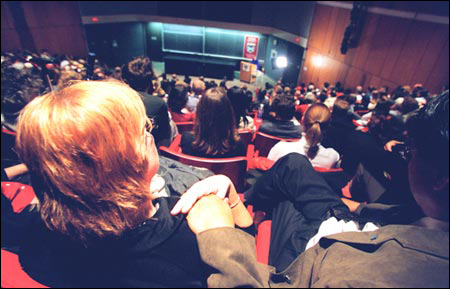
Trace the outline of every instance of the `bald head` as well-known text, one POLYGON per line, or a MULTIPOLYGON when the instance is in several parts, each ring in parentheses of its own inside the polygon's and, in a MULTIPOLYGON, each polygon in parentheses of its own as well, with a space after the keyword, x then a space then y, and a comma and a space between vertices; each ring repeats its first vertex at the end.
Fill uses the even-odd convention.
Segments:
POLYGON ((193 82, 193 89, 195 94, 198 95, 203 95, 204 92, 206 88, 205 84, 202 80, 198 79, 195 79, 193 82))

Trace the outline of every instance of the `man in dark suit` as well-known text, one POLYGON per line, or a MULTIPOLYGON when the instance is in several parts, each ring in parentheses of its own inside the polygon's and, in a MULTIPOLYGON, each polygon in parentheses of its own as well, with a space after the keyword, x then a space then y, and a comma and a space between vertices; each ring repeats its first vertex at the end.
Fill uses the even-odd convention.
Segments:
POLYGON ((154 136, 157 147, 162 146, 169 146, 171 141, 171 129, 167 105, 161 98, 152 95, 153 89, 152 80, 156 78, 154 73, 151 60, 147 57, 140 56, 135 58, 122 68, 122 78, 129 86, 140 93, 142 97, 146 110, 147 115, 152 122, 154 128, 151 134, 154 136))

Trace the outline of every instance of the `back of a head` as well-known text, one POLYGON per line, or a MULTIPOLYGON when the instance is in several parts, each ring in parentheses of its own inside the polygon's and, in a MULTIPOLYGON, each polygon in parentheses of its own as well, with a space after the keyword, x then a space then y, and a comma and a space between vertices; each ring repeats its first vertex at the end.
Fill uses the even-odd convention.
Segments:
POLYGON ((411 97, 406 97, 402 103, 401 106, 401 110, 402 114, 407 114, 416 110, 419 108, 419 104, 417 100, 415 98, 411 97))
POLYGON ((59 91, 60 90, 67 86, 71 84, 72 81, 77 81, 82 79, 82 78, 81 74, 75 71, 70 70, 66 71, 61 72, 61 76, 59 79, 57 87, 59 91))
POLYGON ((283 120, 285 121, 292 120, 292 119, 295 115, 295 103, 292 98, 286 95, 282 94, 278 94, 274 99, 271 106, 272 111, 274 111, 276 115, 277 119, 283 120))
POLYGON ((446 222, 448 231, 449 211, 449 90, 434 98, 411 118, 407 123, 407 130, 411 148, 411 159, 409 162, 409 177, 411 190, 417 202, 426 216, 446 222))
POLYGON ((246 115, 246 109, 248 104, 245 93, 244 93, 243 89, 237 86, 234 86, 227 90, 227 95, 230 101, 234 111, 236 120, 236 124, 239 124, 241 117, 245 117, 246 115))
POLYGON ((343 117, 347 117, 350 109, 350 105, 346 100, 338 99, 337 99, 334 104, 332 114, 332 116, 338 118, 343 117))
POLYGON ((169 94, 168 101, 168 106, 171 110, 172 111, 177 113, 181 113, 181 110, 184 108, 188 101, 188 91, 186 86, 182 84, 176 84, 171 90, 169 94))
POLYGON ((407 126, 408 135, 411 140, 413 146, 422 157, 428 160, 443 174, 448 178, 449 170, 449 91, 447 90, 439 96, 434 98, 424 107, 408 121, 407 126))
POLYGON ((319 147, 318 146, 322 139, 324 130, 328 127, 331 119, 331 113, 327 106, 320 104, 314 104, 308 108, 303 119, 303 123, 305 130, 305 137, 307 142, 309 146, 307 153, 308 158, 313 159, 315 158, 318 152, 319 147))
POLYGON ((236 122, 233 109, 230 100, 226 95, 226 91, 222 88, 211 88, 205 92, 205 94, 200 100, 197 107, 194 129, 195 139, 193 146, 196 150, 212 156, 224 154, 231 150, 236 144, 239 139, 236 127, 236 122))
POLYGON ((122 71, 122 77, 125 82, 132 88, 138 91, 144 92, 153 93, 152 81, 155 77, 153 69, 152 62, 148 57, 141 56, 133 59, 127 64, 123 66, 122 71))
POLYGON ((206 87, 204 82, 203 81, 199 79, 195 79, 193 82, 192 87, 193 85, 193 90, 196 95, 203 95, 205 91, 206 87))
POLYGON ((148 213, 150 197, 145 174, 150 166, 146 146, 143 140, 147 121, 145 109, 139 94, 123 83, 117 82, 82 81, 60 91, 54 92, 34 99, 22 112, 19 120, 17 138, 17 147, 19 155, 30 171, 33 187, 40 202, 40 214, 47 227, 78 241, 84 242, 108 236, 118 236, 126 229, 134 227, 148 213))

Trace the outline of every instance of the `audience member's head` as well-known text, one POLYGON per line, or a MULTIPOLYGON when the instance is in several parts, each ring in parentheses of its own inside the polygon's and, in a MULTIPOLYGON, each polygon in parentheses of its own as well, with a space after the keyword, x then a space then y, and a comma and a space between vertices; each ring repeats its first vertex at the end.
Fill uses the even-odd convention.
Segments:
POLYGON ((177 83, 171 90, 168 97, 168 106, 171 111, 177 113, 181 113, 181 111, 186 105, 188 101, 188 91, 186 85, 185 85, 181 83, 177 83))
POLYGON ((308 158, 314 159, 318 153, 319 145, 323 137, 323 132, 328 126, 330 122, 331 118, 331 113, 328 107, 322 104, 312 104, 305 113, 303 120, 303 124, 305 132, 305 138, 309 146, 307 153, 308 158))
POLYGON ((75 71, 71 70, 66 70, 61 72, 61 75, 58 82, 57 87, 58 90, 62 90, 65 87, 71 84, 72 82, 81 80, 82 78, 81 74, 75 71))
POLYGON ((205 154, 213 156, 225 154, 234 148, 239 139, 236 127, 236 120, 232 106, 230 101, 226 94, 226 91, 222 88, 210 88, 200 100, 198 104, 197 109, 194 127, 195 141, 193 142, 193 146, 196 150, 205 154))
POLYGON ((147 57, 140 56, 133 59, 127 64, 123 66, 122 71, 122 77, 125 82, 132 88, 140 92, 153 93, 153 88, 152 81, 155 76, 151 60, 147 57))
POLYGON ((317 98, 315 94, 311 92, 309 92, 305 95, 305 99, 306 103, 310 104, 315 103, 317 102, 317 98))
POLYGON ((235 116, 236 123, 238 126, 242 118, 243 122, 244 120, 245 125, 248 125, 248 121, 246 117, 247 109, 251 103, 251 99, 249 103, 249 101, 246 94, 242 89, 237 86, 233 86, 227 91, 227 95, 233 108, 233 109, 235 116))
POLYGON ((193 85, 193 90, 195 95, 203 95, 206 89, 205 83, 201 80, 199 79, 195 79, 193 82, 192 87, 193 85))
POLYGON ((292 120, 295 115, 295 103, 292 98, 286 95, 282 94, 280 94, 275 97, 271 105, 271 109, 275 114, 276 119, 286 121, 292 120))
POLYGON ((415 98, 411 97, 406 97, 402 103, 400 109, 400 110, 402 114, 407 114, 416 110, 419 108, 419 104, 415 98))
POLYGON ((337 119, 348 118, 350 108, 350 104, 345 100, 339 99, 337 99, 334 103, 332 114, 333 119, 337 119))
POLYGON ((43 221, 48 228, 78 241, 87 242, 101 238, 121 235, 125 230, 133 228, 147 219, 152 206, 149 188, 152 177, 158 169, 159 163, 158 155, 151 134, 145 129, 152 124, 147 119, 145 108, 139 94, 122 83, 115 82, 83 81, 58 91, 36 98, 23 110, 18 124, 17 147, 20 156, 30 171, 33 187, 40 202, 40 213, 43 221))
POLYGON ((409 163, 409 178, 411 189, 416 200, 426 215, 433 218, 447 222, 449 221, 449 92, 447 91, 433 99, 413 117, 408 121, 407 126, 408 136, 411 143, 411 159, 409 163))

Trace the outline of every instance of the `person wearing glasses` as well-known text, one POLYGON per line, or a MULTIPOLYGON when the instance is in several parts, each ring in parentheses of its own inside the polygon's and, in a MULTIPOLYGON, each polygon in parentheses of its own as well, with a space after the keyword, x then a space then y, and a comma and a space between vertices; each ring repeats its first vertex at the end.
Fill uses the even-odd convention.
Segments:
POLYGON ((376 204, 361 204, 349 201, 342 203, 304 157, 298 154, 290 154, 281 159, 252 187, 257 196, 248 196, 256 207, 263 205, 272 213, 272 227, 269 266, 258 263, 255 254, 255 242, 252 237, 233 228, 230 210, 218 212, 214 201, 199 199, 201 206, 190 208, 190 203, 176 204, 189 214, 189 225, 197 235, 202 260, 217 271, 208 278, 208 286, 213 287, 359 287, 448 287, 449 281, 449 92, 447 91, 431 101, 408 121, 407 128, 410 147, 404 150, 404 156, 408 161, 409 181, 413 195, 424 216, 409 220, 402 215, 406 212, 401 206, 388 206, 376 204), (377 223, 367 223, 368 220, 377 220, 377 223))
MULTIPOLYGON (((19 256, 22 267, 36 281, 51 287, 204 287, 210 272, 200 258, 195 235, 189 228, 184 216, 170 214, 179 198, 157 198, 149 186, 158 169, 159 159, 154 139, 151 133, 152 125, 148 118, 140 94, 124 84, 116 81, 82 81, 63 89, 35 98, 24 110, 19 119, 17 137, 17 151, 30 172, 33 187, 38 198, 40 215, 27 230, 20 246, 19 256)), ((237 227, 252 228, 252 220, 229 180, 223 176, 213 176, 193 186, 190 190, 207 195, 215 192, 227 199, 221 202, 221 210, 231 208, 235 214, 237 227)))

